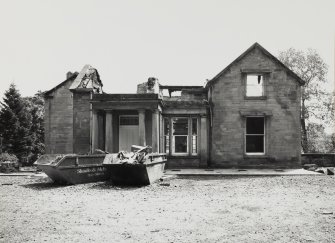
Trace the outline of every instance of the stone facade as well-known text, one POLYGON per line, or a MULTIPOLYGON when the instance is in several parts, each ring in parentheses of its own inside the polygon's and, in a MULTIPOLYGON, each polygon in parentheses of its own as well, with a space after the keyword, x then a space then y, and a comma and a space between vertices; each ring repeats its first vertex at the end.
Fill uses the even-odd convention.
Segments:
POLYGON ((90 105, 91 94, 101 90, 102 86, 99 76, 96 70, 89 65, 85 65, 80 73, 77 72, 73 73, 69 72, 65 75, 67 79, 52 89, 44 93, 45 101, 45 139, 46 153, 54 154, 61 153, 74 153, 85 154, 91 152, 91 138, 90 134, 91 126, 91 112, 90 105))
POLYGON ((91 93, 86 91, 73 91, 73 148, 73 153, 84 154, 91 152, 90 145, 90 128, 91 124, 90 123, 91 119, 90 114, 90 105, 91 93))
POLYGON ((212 104, 212 120, 210 158, 210 162, 211 166, 218 167, 277 166, 293 167, 300 166, 300 101, 301 85, 280 63, 270 56, 260 47, 257 45, 250 50, 239 60, 235 62, 221 75, 217 79, 209 88, 210 101, 212 104), (260 115, 265 116, 265 151, 264 155, 246 155, 245 150, 245 134, 246 116, 258 116, 260 115), (261 73, 264 72, 264 97, 254 98, 246 97, 245 92, 246 85, 245 80, 246 73, 261 73))
POLYGON ((46 93, 46 143, 47 153, 75 153, 84 154, 99 149, 114 153, 120 150, 121 117, 130 117, 138 131, 137 137, 139 145, 151 145, 154 152, 163 152, 168 154, 167 167, 258 167, 271 168, 300 166, 300 100, 302 80, 262 47, 257 42, 204 86, 169 86, 161 85, 156 78, 149 78, 148 82, 138 85, 137 94, 111 94, 101 93, 102 83, 96 70, 87 64, 79 74, 74 74, 61 84, 46 93), (246 121, 256 117, 263 119, 262 149, 261 153, 251 153, 246 150, 252 140, 247 137, 246 121), (262 96, 251 96, 246 94, 247 80, 250 75, 257 76, 262 88, 262 96))
POLYGON ((74 74, 58 86, 51 90, 45 93, 45 137, 46 153, 50 154, 65 153, 73 153, 73 99, 72 94, 69 88, 72 84, 77 74, 74 74))

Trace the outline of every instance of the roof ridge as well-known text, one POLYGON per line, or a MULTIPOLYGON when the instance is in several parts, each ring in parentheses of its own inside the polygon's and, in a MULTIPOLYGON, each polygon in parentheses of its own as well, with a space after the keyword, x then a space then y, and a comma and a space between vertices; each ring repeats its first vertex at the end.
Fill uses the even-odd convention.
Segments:
POLYGON ((43 92, 43 94, 44 96, 49 94, 55 90, 57 89, 68 81, 73 78, 75 79, 79 73, 76 71, 73 73, 68 77, 67 78, 67 79, 63 81, 51 89, 43 92))

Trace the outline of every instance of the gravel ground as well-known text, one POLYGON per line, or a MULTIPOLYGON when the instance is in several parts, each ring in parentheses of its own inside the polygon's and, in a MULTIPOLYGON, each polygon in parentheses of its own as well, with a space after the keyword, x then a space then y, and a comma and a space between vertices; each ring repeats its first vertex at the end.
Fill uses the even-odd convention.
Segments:
POLYGON ((174 179, 145 187, 117 187, 107 182, 94 183, 71 186, 59 186, 52 184, 48 178, 1 176, 0 181, 0 242, 195 242, 335 242, 335 205, 334 176, 233 177, 189 178, 174 179))

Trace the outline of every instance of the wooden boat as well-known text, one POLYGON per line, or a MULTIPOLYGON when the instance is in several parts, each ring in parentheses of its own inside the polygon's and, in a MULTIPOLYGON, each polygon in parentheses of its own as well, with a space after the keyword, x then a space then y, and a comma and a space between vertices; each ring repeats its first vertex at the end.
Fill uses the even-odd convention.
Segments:
POLYGON ((103 162, 106 155, 104 154, 80 155, 47 154, 40 157, 34 164, 35 165, 49 176, 54 182, 62 184, 74 184, 87 183, 107 180, 109 177, 107 173, 107 169, 103 166, 103 162))

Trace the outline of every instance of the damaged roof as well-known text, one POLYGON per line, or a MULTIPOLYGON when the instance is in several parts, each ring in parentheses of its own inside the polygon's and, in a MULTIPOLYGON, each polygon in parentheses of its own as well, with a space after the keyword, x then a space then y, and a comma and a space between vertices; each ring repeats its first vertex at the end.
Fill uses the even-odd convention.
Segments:
POLYGON ((97 70, 90 65, 86 64, 80 72, 74 72, 72 75, 69 71, 70 74, 65 81, 62 82, 53 88, 47 91, 43 92, 44 96, 47 96, 70 81, 73 80, 73 81, 69 89, 70 90, 79 89, 83 89, 87 88, 102 91, 101 88, 103 85, 101 81, 100 76, 97 70))
POLYGON ((249 48, 231 63, 213 78, 207 82, 206 87, 207 88, 213 84, 216 81, 229 70, 231 66, 232 66, 242 59, 250 52, 254 49, 257 48, 264 54, 281 66, 292 76, 297 80, 300 85, 304 85, 305 83, 305 81, 303 80, 295 73, 290 69, 274 56, 258 43, 256 42, 249 48))
POLYGON ((79 88, 94 88, 95 85, 102 87, 103 86, 101 81, 100 76, 97 70, 90 65, 88 64, 86 64, 77 76, 73 83, 72 84, 69 89, 72 90, 79 88))

